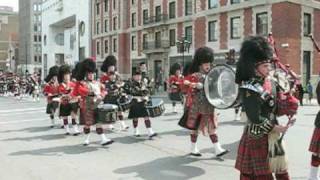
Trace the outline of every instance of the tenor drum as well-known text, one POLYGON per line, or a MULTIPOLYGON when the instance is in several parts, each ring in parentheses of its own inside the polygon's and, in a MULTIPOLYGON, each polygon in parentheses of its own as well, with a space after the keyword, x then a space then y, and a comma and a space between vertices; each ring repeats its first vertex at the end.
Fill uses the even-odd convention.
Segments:
POLYGON ((97 123, 102 123, 109 124, 115 122, 117 119, 117 114, 118 106, 113 104, 99 104, 96 110, 95 118, 97 123))
POLYGON ((147 103, 146 108, 148 113, 150 117, 156 117, 160 116, 164 113, 165 109, 164 103, 162 99, 152 99, 147 103))
POLYGON ((129 110, 132 104, 132 101, 133 97, 129 95, 125 96, 121 96, 117 101, 118 101, 119 109, 124 112, 124 111, 129 110))
POLYGON ((235 83, 235 71, 230 66, 226 65, 218 65, 214 67, 213 67, 207 75, 204 84, 204 89, 206 97, 211 105, 218 109, 225 109, 237 106, 238 104, 238 99, 239 93, 238 84, 235 83))

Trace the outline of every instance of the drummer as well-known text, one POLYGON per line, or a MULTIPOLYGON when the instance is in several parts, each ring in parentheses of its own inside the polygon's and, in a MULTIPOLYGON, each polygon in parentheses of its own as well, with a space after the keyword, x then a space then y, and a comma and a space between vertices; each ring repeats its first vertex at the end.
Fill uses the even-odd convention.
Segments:
POLYGON ((180 102, 183 103, 183 98, 182 93, 180 87, 182 85, 183 81, 183 77, 181 73, 181 65, 177 63, 176 63, 172 65, 170 69, 170 75, 168 85, 169 83, 169 98, 172 102, 173 110, 174 113, 177 113, 176 106, 176 102, 180 102))
POLYGON ((155 133, 151 127, 151 122, 146 108, 146 104, 149 100, 149 96, 150 92, 145 83, 142 79, 141 72, 138 70, 133 72, 133 76, 131 81, 129 83, 130 89, 129 87, 130 93, 133 97, 134 97, 132 105, 130 108, 128 118, 133 120, 134 134, 136 137, 140 137, 140 133, 138 129, 138 119, 140 118, 144 118, 145 125, 148 131, 148 135, 150 139, 158 135, 155 133))
POLYGON ((184 85, 188 87, 186 101, 187 114, 186 127, 191 130, 190 134, 191 140, 191 156, 201 156, 201 154, 197 147, 197 141, 199 130, 205 135, 209 135, 215 151, 215 156, 219 158, 228 153, 229 151, 222 148, 218 140, 218 136, 216 132, 217 126, 217 116, 215 113, 215 109, 208 101, 205 95, 203 86, 206 75, 210 70, 214 57, 213 50, 207 47, 202 47, 196 50, 193 61, 190 67, 188 78, 184 81, 184 85))
MULTIPOLYGON (((110 55, 105 58, 105 59, 101 67, 101 71, 104 72, 101 78, 100 77, 100 82, 105 85, 106 91, 108 92, 104 99, 104 103, 109 104, 113 104, 118 105, 118 100, 120 97, 122 93, 122 88, 124 84, 121 79, 119 74, 116 71, 116 63, 117 61, 115 56, 111 55, 110 55)), ((124 112, 119 107, 119 112, 118 110, 117 114, 120 124, 120 130, 126 130, 130 127, 125 124, 124 119, 124 112)), ((111 123, 109 128, 113 129, 113 127, 111 123)))
POLYGON ((90 144, 90 136, 91 126, 95 124, 97 134, 101 136, 101 145, 103 146, 108 145, 113 143, 114 141, 106 137, 103 131, 102 122, 97 121, 95 114, 96 114, 97 106, 103 99, 104 93, 102 85, 98 82, 94 80, 96 69, 96 63, 91 59, 84 59, 78 66, 78 70, 76 74, 77 81, 75 87, 72 92, 72 95, 76 97, 80 97, 81 99, 80 107, 81 111, 81 119, 84 123, 84 132, 87 136, 83 145, 86 146, 90 144))
POLYGON ((45 79, 46 84, 43 91, 45 96, 47 97, 47 104, 46 113, 50 115, 51 123, 51 128, 53 128, 55 124, 55 118, 54 116, 57 109, 59 105, 59 100, 58 95, 59 97, 58 87, 59 85, 57 79, 59 68, 58 66, 54 66, 49 69, 49 73, 45 79))
POLYGON ((70 81, 70 75, 71 71, 69 66, 67 65, 61 65, 59 69, 58 79, 59 85, 59 95, 61 96, 61 100, 59 112, 59 116, 63 119, 64 129, 66 130, 66 134, 69 135, 70 133, 68 117, 71 116, 72 118, 72 124, 75 136, 80 134, 76 120, 77 116, 78 106, 78 98, 76 97, 72 97, 71 94, 72 91, 75 86, 75 83, 70 81))

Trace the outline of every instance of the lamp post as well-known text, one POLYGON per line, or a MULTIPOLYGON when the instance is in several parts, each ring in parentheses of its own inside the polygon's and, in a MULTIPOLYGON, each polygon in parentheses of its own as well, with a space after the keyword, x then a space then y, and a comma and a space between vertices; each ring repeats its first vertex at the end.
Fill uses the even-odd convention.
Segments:
POLYGON ((181 39, 177 41, 176 45, 177 47, 178 53, 182 53, 182 54, 183 68, 185 64, 185 62, 184 64, 185 58, 184 59, 184 54, 187 50, 189 53, 191 42, 187 40, 187 38, 183 36, 182 38, 181 36, 181 39))

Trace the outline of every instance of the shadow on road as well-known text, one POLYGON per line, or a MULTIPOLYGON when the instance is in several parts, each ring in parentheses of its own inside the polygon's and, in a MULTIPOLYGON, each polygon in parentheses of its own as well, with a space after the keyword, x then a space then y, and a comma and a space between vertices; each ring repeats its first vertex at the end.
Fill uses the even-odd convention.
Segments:
POLYGON ((222 121, 224 122, 219 122, 218 125, 219 126, 229 125, 234 126, 244 126, 245 124, 245 122, 237 121, 222 121))
POLYGON ((47 126, 42 126, 44 127, 32 127, 20 129, 8 130, 4 131, 0 131, 0 133, 9 133, 20 132, 24 132, 24 131, 32 133, 34 133, 43 132, 48 131, 53 129, 47 126))
POLYGON ((0 140, 3 141, 28 141, 41 140, 46 141, 55 140, 64 139, 68 137, 67 135, 63 134, 51 134, 49 135, 43 135, 28 137, 23 137, 11 138, 0 140))
MULTIPOLYGON (((236 160, 239 143, 239 141, 235 141, 237 142, 234 142, 230 144, 222 144, 222 147, 225 149, 229 150, 230 152, 224 156, 223 157, 224 159, 235 160, 236 160)), ((212 148, 208 148, 201 150, 201 153, 212 153, 214 157, 214 150, 212 146, 212 148)))
POLYGON ((158 159, 145 163, 137 165, 120 168, 114 171, 115 173, 120 174, 129 174, 133 173, 137 175, 135 177, 143 179, 162 180, 182 180, 191 179, 202 175, 206 172, 203 169, 189 165, 188 164, 199 160, 195 159, 189 158, 185 156, 178 156, 176 157, 167 157, 158 159))
POLYGON ((61 156, 64 154, 75 155, 92 152, 100 149, 102 148, 90 146, 85 147, 81 145, 71 145, 69 146, 62 146, 54 147, 39 149, 24 151, 20 151, 8 154, 11 156, 32 155, 37 156, 61 156))

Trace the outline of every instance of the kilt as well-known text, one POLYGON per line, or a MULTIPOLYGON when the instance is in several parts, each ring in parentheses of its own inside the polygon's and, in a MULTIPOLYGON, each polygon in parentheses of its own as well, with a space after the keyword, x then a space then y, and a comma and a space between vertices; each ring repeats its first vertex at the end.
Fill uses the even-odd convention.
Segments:
POLYGON ((147 117, 149 116, 148 112, 145 106, 145 102, 144 101, 140 102, 136 102, 135 100, 130 108, 129 112, 128 119, 140 118, 147 117))
POLYGON ((70 116, 71 114, 71 104, 69 103, 61 103, 60 105, 59 112, 59 116, 62 117, 70 116))
POLYGON ((251 174, 255 176, 266 175, 268 175, 272 173, 270 169, 268 151, 268 134, 263 135, 263 137, 259 138, 253 137, 248 134, 246 130, 245 131, 242 136, 240 142, 238 149, 237 157, 235 167, 237 169, 242 173, 245 174, 251 174))
POLYGON ((80 124, 83 125, 90 126, 96 124, 95 116, 96 112, 96 108, 93 96, 87 96, 82 102, 80 106, 80 124))
POLYGON ((309 151, 315 153, 320 154, 320 128, 315 128, 313 134, 310 144, 309 149, 309 151))
POLYGON ((70 103, 71 111, 71 112, 75 113, 78 113, 79 106, 79 102, 73 102, 75 103, 70 103))
POLYGON ((169 99, 172 101, 182 101, 183 99, 183 97, 181 93, 180 92, 176 92, 174 93, 169 93, 169 99))
POLYGON ((49 103, 48 103, 46 108, 46 112, 47 114, 51 114, 51 113, 56 111, 56 110, 59 106, 59 102, 53 101, 49 103))
POLYGON ((188 113, 187 118, 186 125, 189 129, 193 129, 200 130, 204 135, 209 134, 211 133, 209 132, 214 132, 217 127, 217 118, 214 113, 209 113, 205 114, 205 113, 194 112, 190 110, 188 113))

